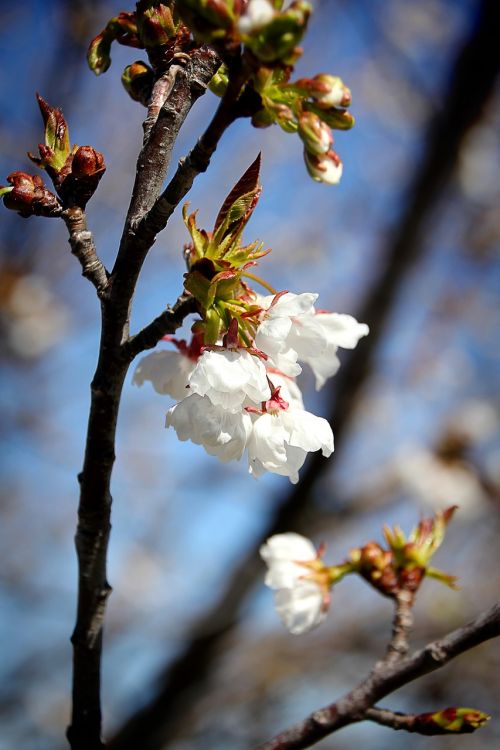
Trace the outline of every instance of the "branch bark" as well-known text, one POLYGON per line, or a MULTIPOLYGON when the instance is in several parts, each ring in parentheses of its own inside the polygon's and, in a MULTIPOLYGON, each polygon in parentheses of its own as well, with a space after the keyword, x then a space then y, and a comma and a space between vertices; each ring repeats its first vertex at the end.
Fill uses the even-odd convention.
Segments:
POLYGON ((416 679, 445 666, 449 661, 479 644, 492 638, 500 636, 500 603, 495 605, 467 625, 452 632, 440 640, 432 642, 409 657, 392 663, 385 661, 378 664, 367 678, 338 701, 312 713, 301 722, 281 733, 269 741, 258 746, 257 750, 302 750, 311 746, 324 737, 350 724, 358 722, 366 718, 373 720, 374 714, 367 713, 377 701, 416 679))
MULTIPOLYGON (((82 264, 84 271, 101 293, 101 337, 97 367, 91 386, 91 402, 83 470, 79 476, 80 490, 76 544, 79 574, 77 618, 72 640, 74 649, 73 666, 73 712, 67 736, 73 750, 97 750, 104 747, 101 737, 100 679, 103 623, 107 599, 111 590, 107 578, 106 563, 112 499, 110 489, 111 474, 115 458, 115 436, 121 393, 134 345, 127 349, 130 309, 137 279, 149 247, 136 242, 135 227, 145 213, 156 200, 169 164, 174 141, 193 103, 204 91, 218 64, 215 53, 202 48, 196 52, 183 69, 176 67, 170 95, 161 107, 156 121, 152 124, 151 117, 145 131, 149 134, 139 156, 135 185, 116 262, 111 275, 104 286, 104 269, 98 265, 92 238, 87 231, 83 215, 66 214, 72 248, 82 264)), ((182 307, 169 317, 168 324, 177 327, 189 308, 182 307)), ((142 337, 146 342, 151 333, 149 329, 142 337)))
POLYGON ((95 287, 99 297, 103 296, 107 288, 109 275, 101 260, 99 259, 92 233, 88 230, 86 216, 85 212, 80 208, 75 207, 66 209, 61 215, 68 229, 69 235, 69 241, 72 253, 78 260, 82 267, 82 275, 90 281, 95 287))

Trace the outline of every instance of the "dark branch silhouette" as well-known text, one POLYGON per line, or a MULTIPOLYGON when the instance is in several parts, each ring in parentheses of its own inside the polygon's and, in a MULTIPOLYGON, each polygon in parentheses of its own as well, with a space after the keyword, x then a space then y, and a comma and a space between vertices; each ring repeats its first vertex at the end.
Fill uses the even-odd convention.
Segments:
MULTIPOLYGON (((372 372, 375 356, 399 289, 407 273, 426 251, 423 236, 425 225, 435 210, 453 173, 460 148, 468 131, 479 119, 493 91, 500 66, 500 52, 495 31, 499 8, 494 0, 483 0, 475 26, 452 65, 448 90, 442 100, 442 108, 429 125, 426 141, 428 145, 419 169, 409 190, 405 209, 380 262, 380 273, 356 318, 370 325, 370 334, 347 359, 333 381, 329 418, 340 446, 362 389, 372 372)), ((108 743, 111 750, 131 750, 140 745, 143 750, 154 750, 174 735, 177 723, 202 692, 205 681, 220 653, 222 640, 238 623, 240 609, 262 571, 256 552, 257 540, 242 557, 216 602, 194 626, 183 650, 159 678, 159 688, 151 700, 131 717, 108 743)), ((313 493, 328 465, 319 453, 315 453, 309 459, 300 481, 284 499, 262 534, 262 540, 274 534, 300 527, 313 493)), ((335 460, 340 460, 337 448, 335 460)))

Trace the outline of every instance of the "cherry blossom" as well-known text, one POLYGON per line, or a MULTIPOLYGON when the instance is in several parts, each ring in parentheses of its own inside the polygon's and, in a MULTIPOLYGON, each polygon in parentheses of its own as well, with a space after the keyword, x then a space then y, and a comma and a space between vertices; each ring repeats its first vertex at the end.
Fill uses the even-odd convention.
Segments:
POLYGON ((275 607, 285 627, 293 634, 306 633, 321 623, 326 617, 329 602, 328 583, 328 575, 326 567, 319 557, 314 546, 310 540, 298 534, 292 532, 271 536, 260 549, 260 555, 268 567, 265 582, 274 592, 275 607))
POLYGON ((316 379, 316 390, 320 389, 328 378, 336 373, 340 365, 336 352, 339 347, 350 349, 355 348, 360 338, 369 334, 368 325, 360 323, 353 317, 346 314, 319 312, 313 311, 295 320, 288 337, 287 342, 297 353, 298 359, 311 367, 316 379))
POLYGON ((145 381, 150 381, 157 393, 168 395, 177 400, 184 398, 189 393, 187 389, 189 377, 196 365, 196 361, 181 352, 165 350, 152 353, 142 358, 135 369, 132 383, 141 387, 145 381))
POLYGON ((255 478, 269 471, 289 478, 293 484, 298 482, 298 472, 305 461, 308 452, 321 451, 325 457, 330 456, 334 449, 333 433, 329 424, 326 420, 302 409, 287 406, 254 415, 253 428, 247 444, 249 463, 249 471, 255 478))
POLYGON ((201 396, 207 396, 214 405, 218 405, 233 413, 241 410, 243 403, 248 399, 254 403, 265 401, 270 398, 270 390, 267 380, 265 367, 261 359, 244 349, 230 350, 221 349, 207 350, 202 354, 189 378, 189 388, 191 393, 195 393, 201 396))
POLYGON ((174 428, 180 441, 190 440, 195 443, 203 446, 208 453, 217 457, 224 462, 241 459, 253 426, 251 418, 245 411, 233 412, 226 410, 222 406, 213 404, 207 396, 192 394, 168 410, 166 418, 166 426, 174 428))

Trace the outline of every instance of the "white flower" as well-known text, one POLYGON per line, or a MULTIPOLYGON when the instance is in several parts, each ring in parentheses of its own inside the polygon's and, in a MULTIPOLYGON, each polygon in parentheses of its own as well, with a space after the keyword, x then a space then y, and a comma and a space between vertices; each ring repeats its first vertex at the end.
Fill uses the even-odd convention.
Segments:
POLYGON ((207 396, 214 405, 218 405, 231 412, 239 412, 244 402, 248 399, 255 403, 266 401, 270 396, 270 390, 267 380, 265 366, 261 360, 244 349, 237 350, 206 350, 199 359, 189 378, 190 391, 201 396, 207 396))
POLYGON ((237 23, 237 28, 241 34, 251 34, 255 31, 259 30, 270 22, 275 17, 275 12, 273 7, 269 0, 250 0, 244 13, 239 19, 237 23))
POLYGON ((320 389, 328 378, 336 373, 340 365, 336 354, 338 347, 351 349, 355 348, 360 338, 367 335, 369 331, 368 325, 360 323, 350 315, 334 313, 316 313, 313 308, 312 312, 295 320, 288 336, 287 343, 296 351, 299 360, 310 365, 316 380, 316 390, 320 389))
POLYGON ((203 446, 208 453, 217 457, 224 462, 241 459, 252 429, 251 417, 244 411, 233 413, 218 405, 214 405, 208 397, 194 394, 182 400, 168 411, 166 418, 166 427, 172 426, 175 430, 179 439, 183 441, 190 440, 195 443, 203 446))
POLYGON ((294 319, 299 318, 313 310, 314 303, 318 296, 317 294, 305 293, 297 295, 288 292, 280 296, 271 295, 262 299, 259 303, 265 311, 255 337, 255 346, 266 354, 270 359, 271 364, 286 375, 293 377, 301 373, 301 367, 297 363, 297 353, 288 342, 288 338, 294 319))
POLYGON ((258 477, 267 471, 288 477, 292 483, 298 483, 298 472, 305 460, 308 452, 321 450, 325 457, 330 456, 334 449, 333 433, 327 420, 301 409, 292 407, 254 416, 253 429, 247 444, 249 461, 249 471, 253 476, 258 477))
POLYGON ((140 387, 146 381, 150 381, 158 393, 168 395, 177 400, 183 399, 189 392, 187 388, 189 376, 196 365, 196 361, 179 352, 165 350, 152 353, 142 358, 136 367, 132 382, 140 387))
POLYGON ((259 551, 268 568, 265 580, 266 585, 275 590, 274 598, 276 610, 285 626, 292 634, 301 634, 309 631, 321 623, 327 615, 327 583, 321 583, 321 574, 308 577, 308 566, 300 563, 310 563, 319 559, 312 542, 299 534, 287 533, 271 536, 259 551))

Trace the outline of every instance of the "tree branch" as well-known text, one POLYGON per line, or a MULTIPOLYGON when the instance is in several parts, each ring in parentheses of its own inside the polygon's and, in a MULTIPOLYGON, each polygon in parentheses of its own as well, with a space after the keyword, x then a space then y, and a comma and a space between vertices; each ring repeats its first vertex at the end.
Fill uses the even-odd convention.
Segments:
POLYGON ((173 212, 183 198, 191 188, 195 178, 201 173, 206 171, 221 138, 227 128, 239 115, 236 105, 237 99, 248 76, 247 72, 243 67, 233 72, 229 85, 220 103, 212 120, 206 130, 186 157, 180 160, 179 166, 167 187, 140 223, 137 233, 144 241, 152 243, 157 234, 164 228, 173 212))
MULTIPOLYGON (((71 724, 66 734, 73 750, 99 750, 104 747, 101 736, 100 678, 102 646, 102 631, 106 602, 111 589, 107 581, 107 552, 110 530, 111 497, 110 488, 111 474, 115 458, 115 434, 122 388, 131 358, 125 355, 124 343, 128 340, 129 315, 137 279, 149 247, 136 241, 134 228, 156 199, 166 173, 177 134, 195 100, 203 93, 218 64, 217 56, 210 50, 202 48, 195 51, 184 69, 176 66, 175 77, 169 96, 163 104, 154 123, 155 112, 149 111, 150 120, 144 131, 148 136, 139 156, 133 193, 115 266, 101 297, 101 339, 97 367, 91 386, 91 402, 83 469, 80 475, 80 498, 76 539, 79 577, 77 619, 72 639, 74 649, 73 668, 73 708, 71 724)), ((93 277, 99 272, 99 285, 103 279, 103 270, 92 264, 93 243, 79 216, 73 234, 78 257, 84 259, 86 271, 93 277)), ((142 337, 147 341, 150 330, 142 337)), ((181 322, 180 314, 175 320, 181 322)))
POLYGON ((302 750, 311 746, 324 737, 348 725, 368 718, 373 720, 373 715, 366 716, 367 711, 380 699, 416 679, 441 668, 454 658, 484 641, 500 636, 500 602, 480 615, 469 624, 452 632, 439 640, 432 642, 409 657, 392 663, 384 662, 379 663, 368 677, 353 690, 337 701, 309 715, 306 719, 259 746, 256 750, 302 750))
POLYGON ((83 209, 74 206, 63 211, 61 215, 69 231, 69 241, 72 253, 78 260, 82 267, 82 275, 90 281, 96 289, 98 296, 102 297, 107 288, 109 274, 101 261, 98 257, 92 233, 88 230, 87 225, 86 215, 83 209))
POLYGON ((158 342, 166 335, 175 332, 182 324, 185 318, 190 314, 196 312, 197 308, 197 304, 195 298, 187 293, 185 293, 178 298, 173 307, 168 306, 167 309, 135 335, 131 337, 123 346, 123 352, 126 359, 131 362, 140 352, 155 347, 158 342))
POLYGON ((395 603, 396 608, 394 617, 392 637, 388 647, 386 658, 386 662, 393 662, 405 656, 409 648, 408 638, 410 630, 413 624, 413 617, 412 608, 414 601, 414 594, 406 589, 402 589, 397 593, 395 603))

